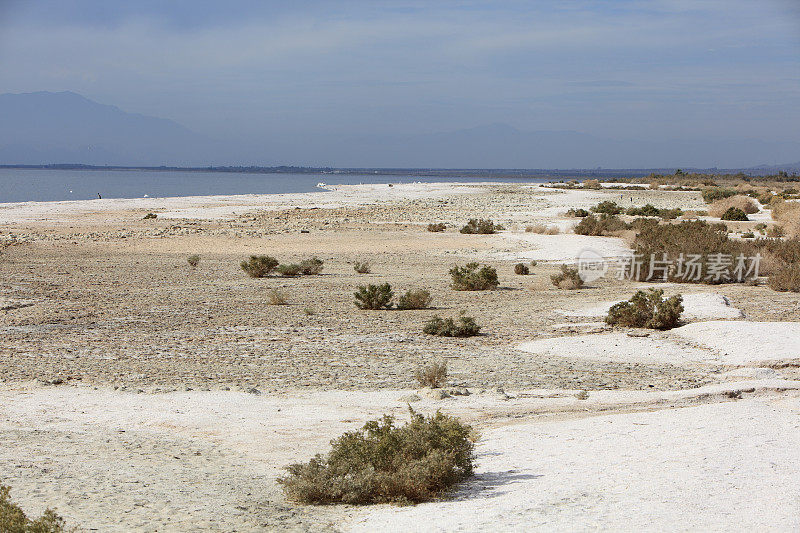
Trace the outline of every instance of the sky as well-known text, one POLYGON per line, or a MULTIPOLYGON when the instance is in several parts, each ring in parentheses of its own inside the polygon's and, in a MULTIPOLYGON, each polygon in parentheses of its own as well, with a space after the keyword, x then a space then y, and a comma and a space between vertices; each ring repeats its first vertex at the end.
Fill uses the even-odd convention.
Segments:
POLYGON ((758 139, 770 141, 800 141, 800 1, 790 0, 508 0, 452 2, 448 0, 234 1, 0 0, 0 92, 74 91, 96 101, 128 111, 172 119, 197 132, 242 142, 312 144, 320 139, 393 134, 430 134, 501 123, 526 131, 574 131, 614 139, 758 139))

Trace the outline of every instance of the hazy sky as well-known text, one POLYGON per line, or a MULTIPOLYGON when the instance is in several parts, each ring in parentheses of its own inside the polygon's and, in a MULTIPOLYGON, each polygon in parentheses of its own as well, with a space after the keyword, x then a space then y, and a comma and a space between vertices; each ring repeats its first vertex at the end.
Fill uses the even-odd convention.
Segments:
POLYGON ((502 122, 523 130, 569 130, 622 139, 686 138, 800 140, 800 2, 793 0, 685 0, 397 1, 230 1, 0 0, 0 92, 56 91, 69 90, 128 111, 171 118, 199 132, 219 136, 265 140, 308 136, 438 132, 502 122))

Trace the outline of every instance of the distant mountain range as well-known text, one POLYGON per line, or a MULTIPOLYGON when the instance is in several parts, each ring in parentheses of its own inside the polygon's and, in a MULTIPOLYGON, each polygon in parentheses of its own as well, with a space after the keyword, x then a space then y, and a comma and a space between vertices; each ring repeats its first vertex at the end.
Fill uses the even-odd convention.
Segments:
POLYGON ((259 165, 290 164, 337 167, 454 168, 659 168, 694 167, 747 168, 756 165, 777 170, 798 170, 800 163, 776 166, 776 162, 797 160, 800 155, 800 142, 772 142, 755 139, 726 141, 694 140, 651 141, 638 139, 614 140, 571 131, 523 131, 504 124, 494 124, 450 132, 387 136, 307 136, 301 140, 278 140, 250 145, 213 139, 192 131, 171 120, 124 112, 115 106, 99 104, 72 92, 0 94, 0 164, 38 164, 65 163, 148 166, 168 165, 187 166, 254 164, 259 165))

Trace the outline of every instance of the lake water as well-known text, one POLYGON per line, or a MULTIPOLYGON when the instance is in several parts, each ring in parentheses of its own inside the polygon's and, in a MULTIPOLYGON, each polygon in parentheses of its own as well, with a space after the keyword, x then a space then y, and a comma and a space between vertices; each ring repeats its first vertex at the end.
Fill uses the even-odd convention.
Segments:
POLYGON ((491 176, 477 178, 449 176, 369 175, 332 174, 244 173, 126 170, 57 170, 35 169, 0 169, 0 203, 32 201, 56 201, 96 199, 99 193, 103 198, 125 198, 257 194, 293 193, 319 191, 316 185, 320 182, 331 184, 434 182, 506 181, 511 182, 545 182, 550 180, 543 178, 499 178, 491 176))

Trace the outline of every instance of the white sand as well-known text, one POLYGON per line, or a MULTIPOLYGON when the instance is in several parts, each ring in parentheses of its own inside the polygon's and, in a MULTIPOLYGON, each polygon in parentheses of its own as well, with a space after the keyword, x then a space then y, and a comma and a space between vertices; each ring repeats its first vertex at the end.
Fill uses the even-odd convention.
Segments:
POLYGON ((605 258, 618 258, 631 252, 622 239, 614 237, 602 237, 579 235, 570 233, 553 235, 547 235, 532 233, 519 233, 503 232, 494 236, 497 241, 492 250, 477 253, 482 259, 511 260, 530 261, 575 262, 577 257, 582 251, 589 249, 593 250, 605 258))
POLYGON ((800 399, 795 395, 788 401, 747 400, 646 413, 609 415, 580 420, 517 425, 487 430, 478 446, 478 478, 457 494, 455 500, 400 508, 384 506, 361 510, 351 524, 351 531, 677 531, 740 531, 753 530, 796 531, 800 526, 800 462, 796 461, 800 438, 800 399))
MULTIPOLYGON (((697 320, 722 319, 737 319, 744 318, 743 311, 731 306, 729 300, 723 295, 712 293, 683 294, 684 311, 681 318, 697 320)), ((571 317, 605 317, 611 306, 618 302, 604 302, 597 305, 577 310, 566 310, 560 311, 563 315, 571 317)))
POLYGON ((759 322, 739 321, 735 322, 719 321, 710 321, 691 324, 675 329, 671 333, 693 342, 716 352, 722 360, 732 364, 748 364, 800 360, 800 322, 759 322))

